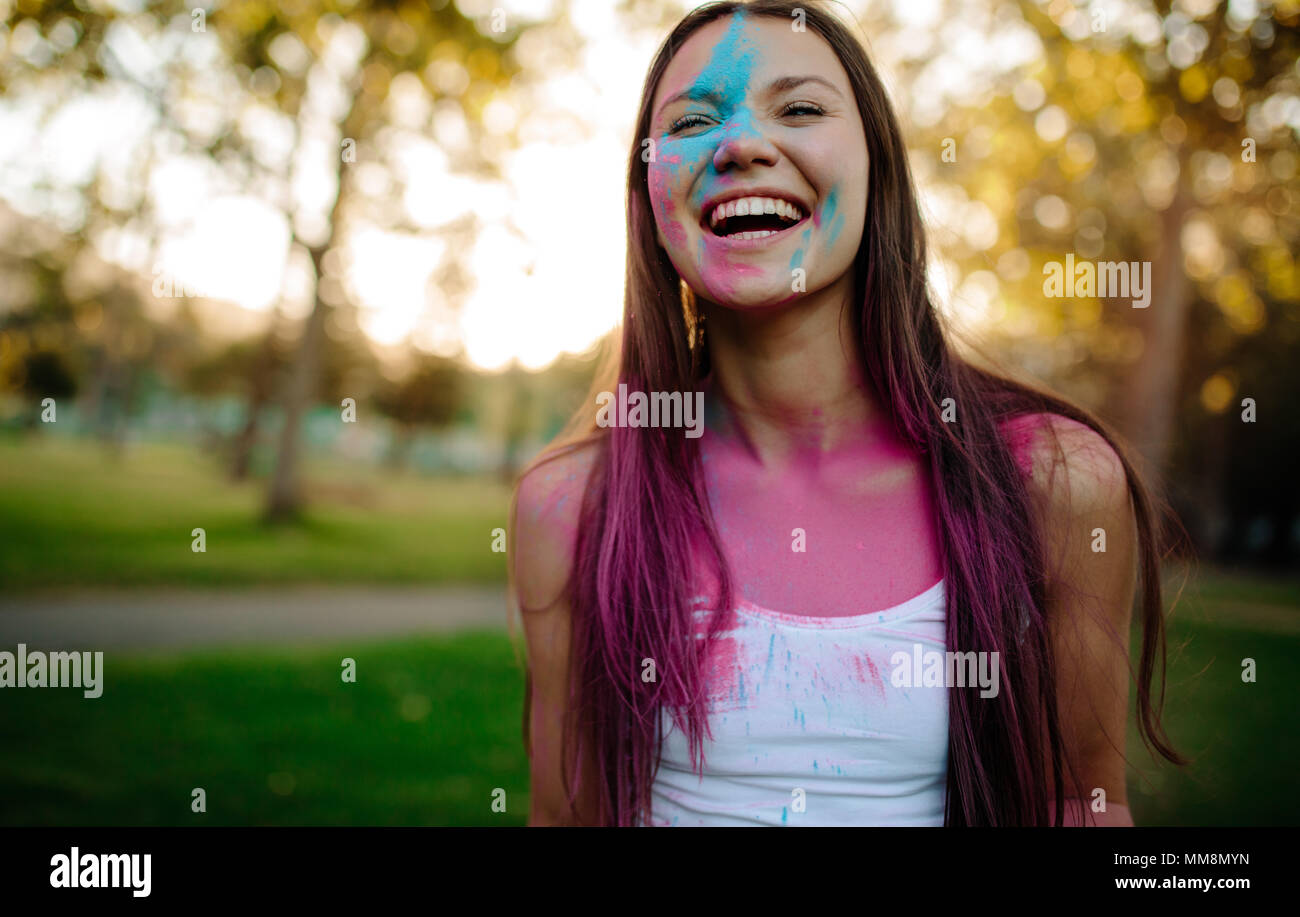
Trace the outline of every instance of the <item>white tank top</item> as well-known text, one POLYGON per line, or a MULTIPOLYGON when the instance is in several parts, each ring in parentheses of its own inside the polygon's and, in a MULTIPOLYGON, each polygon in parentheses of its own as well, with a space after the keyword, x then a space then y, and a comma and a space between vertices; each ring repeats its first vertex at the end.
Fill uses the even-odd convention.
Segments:
MULTIPOLYGON (((807 617, 772 611, 742 600, 726 621, 709 657, 708 702, 710 737, 705 735, 703 778, 691 770, 687 738, 664 711, 664 745, 652 793, 652 826, 838 825, 942 826, 945 800, 948 736, 947 690, 940 686, 894 687, 895 654, 901 652, 912 658, 929 651, 945 652, 945 591, 942 579, 924 593, 887 610, 842 617, 807 617)), ((701 636, 708 619, 707 599, 695 599, 701 636)))

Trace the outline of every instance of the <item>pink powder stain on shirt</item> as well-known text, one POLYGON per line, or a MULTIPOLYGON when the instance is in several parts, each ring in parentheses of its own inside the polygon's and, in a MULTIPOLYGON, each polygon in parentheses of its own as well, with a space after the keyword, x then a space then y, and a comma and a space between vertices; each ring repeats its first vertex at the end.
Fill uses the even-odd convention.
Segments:
POLYGON ((729 712, 743 709, 747 706, 741 681, 745 667, 740 639, 721 635, 713 641, 706 664, 707 699, 710 710, 714 712, 729 712))
POLYGON ((883 679, 873 660, 868 656, 859 657, 854 655, 851 659, 856 680, 863 684, 870 684, 883 701, 886 696, 883 679))

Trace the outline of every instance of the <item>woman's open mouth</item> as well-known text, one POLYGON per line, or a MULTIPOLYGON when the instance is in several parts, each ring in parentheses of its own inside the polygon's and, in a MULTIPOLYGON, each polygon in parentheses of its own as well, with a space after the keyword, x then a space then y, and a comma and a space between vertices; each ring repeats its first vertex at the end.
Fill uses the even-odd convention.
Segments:
POLYGON ((793 202, 779 198, 759 196, 751 196, 729 200, 717 205, 708 216, 709 229, 718 237, 736 241, 745 241, 762 239, 777 235, 800 224, 806 217, 800 206, 793 202))

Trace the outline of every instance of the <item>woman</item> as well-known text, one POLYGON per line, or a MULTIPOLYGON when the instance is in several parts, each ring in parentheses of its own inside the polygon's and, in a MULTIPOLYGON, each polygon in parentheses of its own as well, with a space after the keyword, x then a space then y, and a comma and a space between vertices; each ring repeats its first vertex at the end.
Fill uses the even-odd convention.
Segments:
POLYGON ((708 5, 685 17, 658 52, 645 82, 628 179, 628 268, 621 354, 570 432, 521 477, 513 513, 511 571, 529 648, 525 735, 532 764, 532 824, 851 824, 930 825, 1131 824, 1124 786, 1130 608, 1140 569, 1144 636, 1136 687, 1143 740, 1173 761, 1150 685, 1164 653, 1156 530, 1148 497, 1122 450, 1096 419, 1067 401, 975 366, 950 349, 924 285, 925 245, 900 130, 878 78, 852 34, 815 5, 763 1, 708 5), (668 409, 671 392, 687 407, 704 392, 703 430, 668 409), (652 427, 636 396, 663 408, 652 427))

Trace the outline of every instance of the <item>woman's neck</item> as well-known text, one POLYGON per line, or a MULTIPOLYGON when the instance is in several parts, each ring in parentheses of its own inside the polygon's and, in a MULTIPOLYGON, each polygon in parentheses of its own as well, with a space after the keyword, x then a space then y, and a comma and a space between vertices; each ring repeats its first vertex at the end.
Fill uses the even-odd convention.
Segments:
POLYGON ((862 376, 852 310, 847 305, 847 291, 836 285, 774 310, 743 310, 706 306, 706 335, 712 369, 712 386, 722 401, 719 434, 735 439, 763 465, 784 465, 801 456, 811 458, 863 442, 884 415, 874 389, 862 376))

